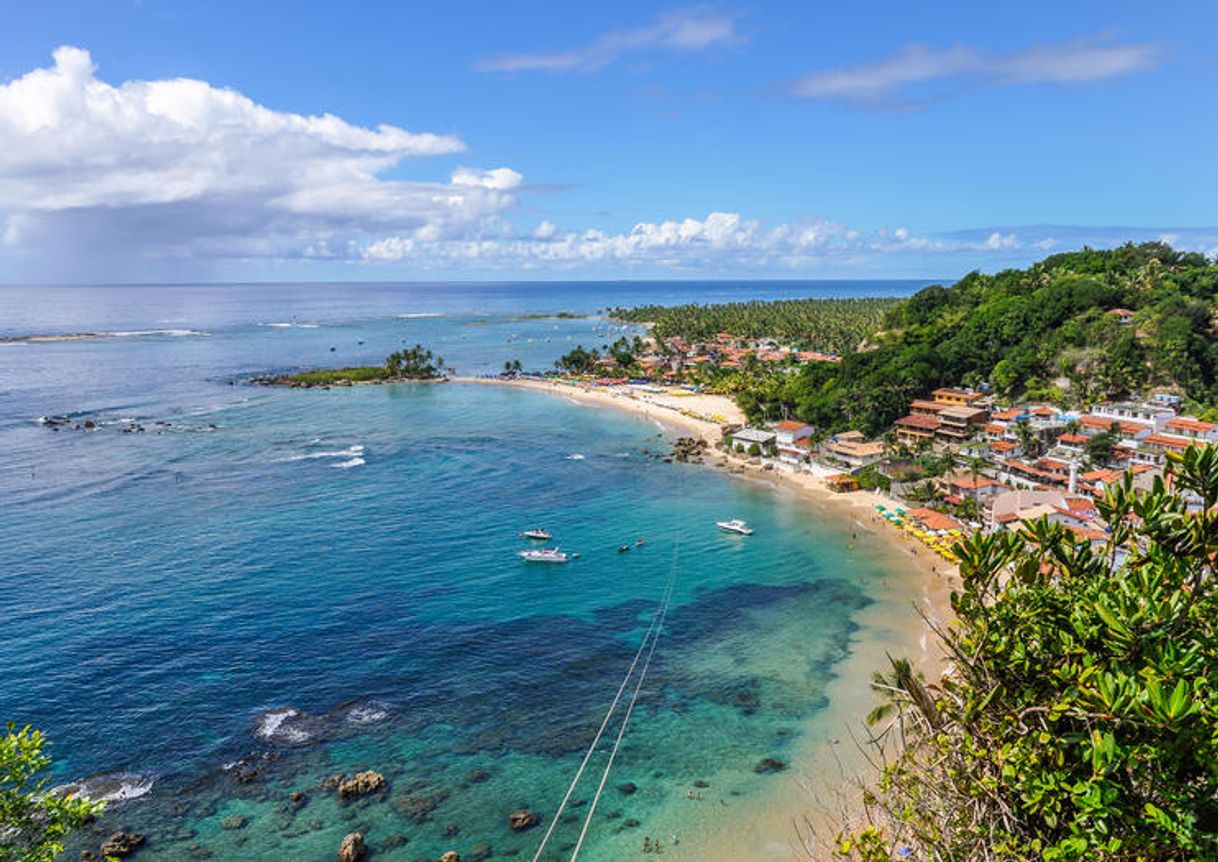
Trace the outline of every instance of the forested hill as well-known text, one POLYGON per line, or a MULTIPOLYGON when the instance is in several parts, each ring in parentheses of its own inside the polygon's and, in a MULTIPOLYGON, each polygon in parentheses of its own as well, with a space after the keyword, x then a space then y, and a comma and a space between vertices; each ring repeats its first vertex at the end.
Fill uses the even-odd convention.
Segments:
POLYGON ((1100 400, 1135 395, 1154 386, 1167 386, 1190 398, 1192 411, 1211 415, 1218 400, 1218 350, 1215 321, 1218 304, 1218 267, 1200 254, 1179 252, 1159 242, 1099 251, 1090 249, 1053 255, 1025 269, 986 275, 974 271, 950 287, 930 286, 905 301, 807 301, 639 309, 615 312, 626 319, 655 321, 657 334, 700 338, 722 330, 745 336, 777 335, 817 349, 843 353, 842 364, 810 363, 794 375, 762 369, 745 372, 749 377, 706 381, 734 393, 747 413, 772 417, 792 414, 823 427, 880 432, 905 413, 910 401, 940 386, 990 384, 999 396, 1084 405, 1100 400), (1110 313, 1118 308, 1134 312, 1131 321, 1110 313))
POLYGON ((773 337, 791 342, 800 347, 827 352, 843 353, 855 348, 862 339, 882 326, 887 316, 900 300, 892 298, 859 298, 855 299, 818 299, 759 301, 705 305, 690 304, 670 307, 651 305, 610 311, 611 318, 633 322, 648 322, 653 324, 652 334, 661 339, 677 336, 693 341, 712 339, 719 331, 749 338, 773 337))

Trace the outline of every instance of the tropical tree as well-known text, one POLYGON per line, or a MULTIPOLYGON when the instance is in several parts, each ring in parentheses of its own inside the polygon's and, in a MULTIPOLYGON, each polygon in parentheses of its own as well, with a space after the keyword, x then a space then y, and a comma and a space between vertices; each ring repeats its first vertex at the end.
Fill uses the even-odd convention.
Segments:
POLYGON ((1211 681, 1218 662, 1218 509, 1218 447, 1194 448, 1169 457, 1169 481, 1159 478, 1150 491, 1135 491, 1130 475, 1107 490, 1098 507, 1110 530, 1103 544, 1094 544, 1043 518, 1012 532, 973 535, 956 546, 963 586, 951 599, 957 622, 937 632, 954 670, 930 685, 896 666, 875 686, 889 708, 872 713, 884 762, 879 780, 864 796, 868 825, 838 837, 839 856, 876 862, 904 856, 934 862, 962 860, 1138 860, 1162 862, 1218 858, 1218 695, 1211 681), (900 727, 899 740, 884 730, 900 727))
POLYGON ((1018 420, 1015 424, 1015 433, 1020 446, 1025 456, 1034 458, 1038 456, 1040 451, 1040 438, 1034 427, 1026 420, 1018 420))
POLYGON ((102 810, 103 805, 80 798, 56 794, 48 790, 49 776, 45 773, 51 764, 51 758, 45 751, 47 740, 40 731, 9 723, 0 742, 0 862, 50 862, 63 849, 66 836, 102 810))

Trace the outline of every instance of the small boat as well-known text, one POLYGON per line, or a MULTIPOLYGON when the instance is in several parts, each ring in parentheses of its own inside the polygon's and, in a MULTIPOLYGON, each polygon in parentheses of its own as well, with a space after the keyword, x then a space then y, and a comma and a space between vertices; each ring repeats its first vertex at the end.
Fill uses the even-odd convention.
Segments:
POLYGON ((532 540, 548 541, 548 540, 552 539, 552 534, 547 530, 538 528, 524 531, 521 535, 525 538, 532 540))
POLYGON ((629 544, 625 545, 619 546, 618 551, 620 553, 628 552, 631 548, 629 544))
POLYGON ((569 559, 569 555, 561 551, 558 547, 553 548, 534 549, 518 552, 521 559, 526 562, 549 563, 567 563, 569 559))
POLYGON ((635 546, 641 546, 645 544, 644 540, 640 538, 640 539, 636 539, 635 546))
POLYGON ((716 522, 717 526, 721 529, 725 531, 747 536, 752 535, 754 531, 745 521, 738 519, 733 519, 728 521, 720 521, 716 522))

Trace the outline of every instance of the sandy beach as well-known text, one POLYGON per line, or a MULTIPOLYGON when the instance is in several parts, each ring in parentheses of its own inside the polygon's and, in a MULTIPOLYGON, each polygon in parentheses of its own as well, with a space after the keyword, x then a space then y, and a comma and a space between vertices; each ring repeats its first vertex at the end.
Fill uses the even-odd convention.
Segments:
MULTIPOLYGON (((836 493, 830 490, 821 475, 768 470, 712 449, 705 463, 740 480, 768 484, 780 497, 791 493, 813 508, 815 516, 839 520, 851 539, 878 548, 893 570, 887 599, 860 613, 860 628, 849 654, 826 692, 832 714, 841 717, 837 729, 827 733, 823 721, 806 735, 791 769, 781 774, 764 803, 751 806, 746 817, 734 817, 722 832, 698 842, 698 858, 706 860, 799 860, 829 858, 834 835, 862 814, 858 784, 875 776, 856 740, 864 739, 863 718, 876 702, 866 682, 873 671, 886 669, 888 654, 909 656, 928 680, 937 680, 947 664, 924 617, 939 626, 951 620, 950 591, 958 584, 956 568, 876 514, 875 505, 898 506, 892 498, 873 492, 836 493), (798 840, 811 829, 815 832, 810 853, 798 840)), ((454 381, 528 389, 566 398, 585 405, 625 410, 647 417, 678 435, 702 437, 713 445, 721 439, 721 423, 743 424, 744 417, 729 397, 710 394, 675 395, 649 392, 637 386, 597 387, 534 379, 504 380, 478 378, 454 381)))

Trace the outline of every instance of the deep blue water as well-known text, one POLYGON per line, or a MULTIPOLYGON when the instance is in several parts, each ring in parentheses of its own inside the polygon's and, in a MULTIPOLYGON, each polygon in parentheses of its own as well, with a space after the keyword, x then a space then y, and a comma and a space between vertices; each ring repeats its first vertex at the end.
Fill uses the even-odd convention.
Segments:
POLYGON ((0 337, 105 331, 101 339, 0 345, 0 719, 37 725, 53 739, 58 779, 122 771, 157 779, 149 796, 111 808, 100 831, 122 822, 150 833, 149 858, 191 858, 204 846, 218 858, 328 858, 354 820, 386 859, 423 857, 484 841, 531 856, 539 834, 513 835, 503 819, 518 804, 553 810, 628 664, 671 571, 677 572, 673 611, 617 770, 643 787, 605 812, 585 859, 614 859, 637 840, 620 826, 621 814, 672 831, 693 820, 671 809, 694 778, 715 775, 742 798, 765 789, 751 768, 762 756, 781 756, 824 703, 823 692, 855 631, 854 614, 876 600, 885 566, 803 505, 709 470, 660 463, 644 453, 664 448, 659 429, 647 421, 530 392, 454 384, 297 391, 248 386, 251 373, 378 360, 402 343, 422 342, 469 375, 497 369, 509 358, 542 368, 576 343, 597 344, 627 330, 599 319, 524 319, 522 315, 635 304, 773 297, 907 294, 922 283, 787 283, 772 284, 236 285, 214 287, 0 288, 0 337), (321 717, 317 740, 265 765, 257 781, 240 785, 222 765, 284 747, 254 736, 263 711, 288 705, 321 717), (391 776, 392 798, 352 810, 314 792, 322 775, 369 765, 391 776), (539 570, 518 561, 519 530, 543 524, 582 559, 566 567, 539 570), (732 539, 712 527, 722 517, 743 517, 759 528, 752 540, 732 539), (54 430, 35 421, 48 413, 96 423, 95 430, 54 430), (354 699, 377 721, 359 725, 335 709, 354 699), (284 806, 292 789, 309 789, 314 797, 299 813, 284 806), (232 812, 249 818, 241 831, 220 828, 232 812), (435 812, 418 817, 418 798, 437 800, 435 812), (647 543, 626 555, 615 550, 638 537, 647 543))

